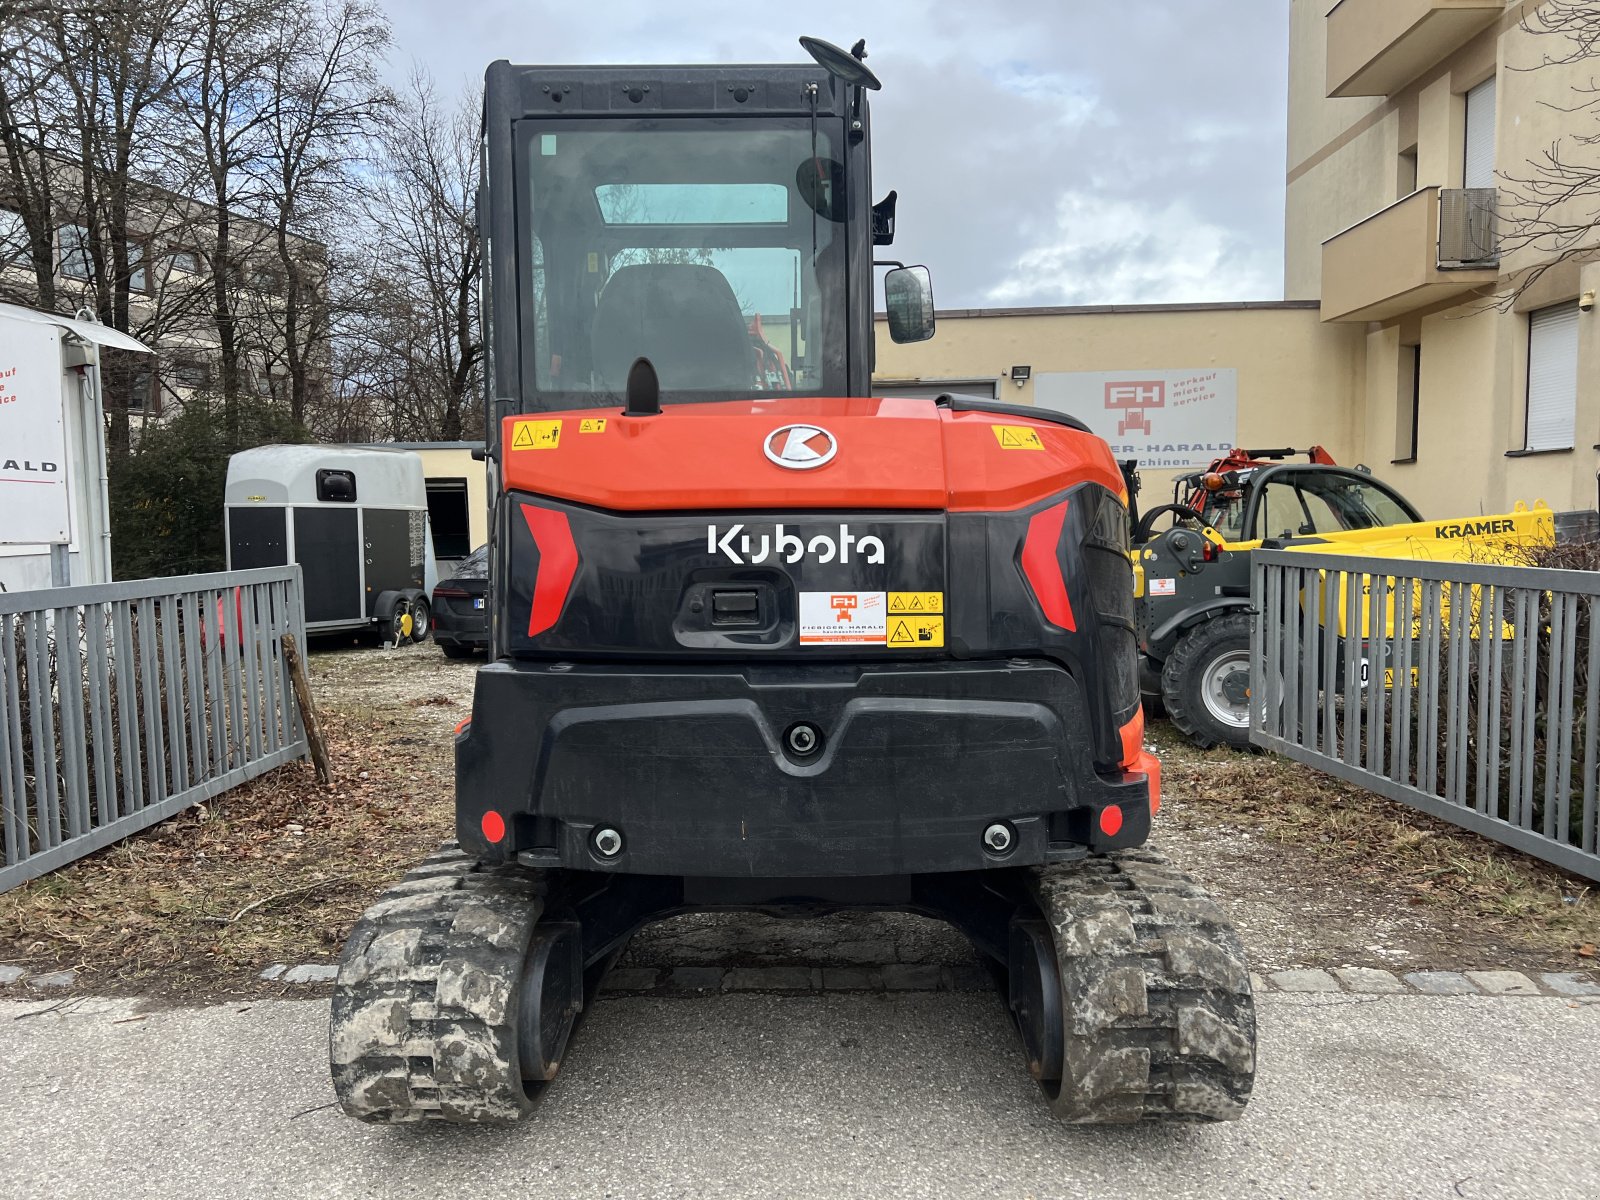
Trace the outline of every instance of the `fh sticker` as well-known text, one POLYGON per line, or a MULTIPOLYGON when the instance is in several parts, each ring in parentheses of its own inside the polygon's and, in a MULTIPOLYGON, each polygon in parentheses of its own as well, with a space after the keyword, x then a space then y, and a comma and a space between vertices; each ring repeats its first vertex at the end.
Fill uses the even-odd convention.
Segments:
POLYGON ((884 645, 887 637, 887 615, 886 594, 882 592, 800 592, 799 597, 799 641, 801 645, 884 645))
POLYGON ((885 548, 881 539, 872 535, 857 538, 848 524, 840 524, 837 537, 821 533, 808 539, 778 523, 773 531, 758 534, 749 530, 741 523, 724 528, 716 524, 708 525, 707 552, 738 565, 760 564, 769 560, 797 564, 809 556, 819 564, 861 562, 876 564, 885 563, 885 548))

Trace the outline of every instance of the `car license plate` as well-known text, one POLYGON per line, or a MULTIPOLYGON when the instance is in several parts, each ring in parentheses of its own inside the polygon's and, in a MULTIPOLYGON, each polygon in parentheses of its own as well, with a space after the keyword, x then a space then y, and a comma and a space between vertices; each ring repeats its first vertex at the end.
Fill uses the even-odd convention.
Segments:
POLYGON ((485 603, 484 598, 474 598, 473 603, 474 610, 483 610, 485 603))

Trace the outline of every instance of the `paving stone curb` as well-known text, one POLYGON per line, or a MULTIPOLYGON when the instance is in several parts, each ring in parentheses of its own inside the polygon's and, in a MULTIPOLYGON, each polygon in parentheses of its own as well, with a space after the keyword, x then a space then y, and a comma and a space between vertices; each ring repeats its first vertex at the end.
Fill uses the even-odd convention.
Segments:
MULTIPOLYGON (((995 987, 990 973, 975 965, 888 964, 879 966, 823 967, 786 966, 725 968, 701 966, 612 969, 602 984, 603 993, 679 995, 726 992, 991 992, 995 987)), ((1506 970, 1422 971, 1399 973, 1374 968, 1342 967, 1330 969, 1300 968, 1252 973, 1252 982, 1257 992, 1299 995, 1439 995, 1542 996, 1600 1000, 1600 973, 1578 971, 1531 974, 1506 970)), ((331 964, 308 963, 295 965, 276 964, 259 973, 262 980, 301 985, 325 985, 332 982, 338 968, 331 964)), ((27 981, 48 988, 44 977, 27 981)))

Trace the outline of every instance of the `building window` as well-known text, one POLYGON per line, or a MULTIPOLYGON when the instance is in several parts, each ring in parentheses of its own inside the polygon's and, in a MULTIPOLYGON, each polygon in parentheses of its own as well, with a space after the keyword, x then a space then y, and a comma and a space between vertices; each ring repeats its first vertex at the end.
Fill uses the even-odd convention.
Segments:
POLYGON ((1422 360, 1421 345, 1401 345, 1399 358, 1394 464, 1417 462, 1422 360))
POLYGON ((279 278, 275 272, 263 267, 254 267, 250 273, 250 286, 261 293, 276 294, 281 290, 281 284, 279 278))
POLYGON ((144 293, 149 291, 148 271, 145 266, 145 248, 142 242, 129 241, 125 244, 129 270, 129 287, 131 291, 144 293))
POLYGON ((1491 78, 1466 93, 1465 144, 1463 186, 1467 188, 1490 188, 1495 186, 1495 146, 1496 90, 1495 78, 1491 78))
POLYGON ((175 387, 193 390, 205 388, 209 381, 209 370, 205 364, 190 362, 186 363, 180 362, 172 365, 168 373, 168 381, 175 387))
POLYGON ((273 376, 269 373, 263 373, 257 376, 257 393, 261 398, 272 399, 275 393, 273 376))
POLYGON ((0 267, 11 265, 29 266, 32 262, 27 231, 20 213, 7 209, 0 209, 0 267))
POLYGON ((1574 301, 1529 313, 1529 326, 1526 435, 1524 448, 1530 451, 1571 449, 1574 445, 1578 366, 1579 309, 1574 301))
POLYGON ((69 278, 87 280, 91 278, 91 266, 88 229, 80 225, 70 224, 61 226, 58 232, 60 252, 59 262, 61 274, 69 278))
POLYGON ((173 249, 167 254, 166 262, 169 271, 177 271, 189 274, 197 274, 199 270, 199 257, 194 251, 181 249, 173 249))
POLYGON ((147 368, 138 368, 130 375, 126 406, 129 413, 153 416, 160 413, 160 393, 154 373, 147 368))

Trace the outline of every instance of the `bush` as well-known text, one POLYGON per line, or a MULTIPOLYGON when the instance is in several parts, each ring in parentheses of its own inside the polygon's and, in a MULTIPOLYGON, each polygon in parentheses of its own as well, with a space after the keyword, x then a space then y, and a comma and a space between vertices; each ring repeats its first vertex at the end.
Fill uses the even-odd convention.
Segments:
POLYGON ((109 480, 114 574, 119 579, 152 578, 223 570, 225 563, 223 523, 224 487, 229 457, 240 450, 266 444, 306 442, 310 436, 283 411, 270 405, 244 405, 238 415, 239 437, 229 439, 222 409, 196 400, 186 404, 176 416, 143 431, 133 452, 112 461, 109 480))

